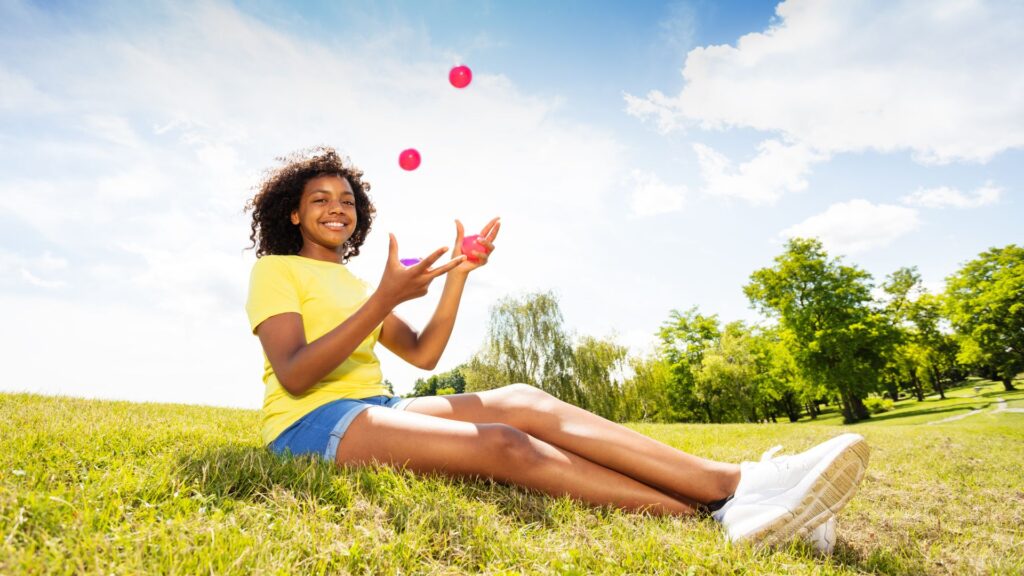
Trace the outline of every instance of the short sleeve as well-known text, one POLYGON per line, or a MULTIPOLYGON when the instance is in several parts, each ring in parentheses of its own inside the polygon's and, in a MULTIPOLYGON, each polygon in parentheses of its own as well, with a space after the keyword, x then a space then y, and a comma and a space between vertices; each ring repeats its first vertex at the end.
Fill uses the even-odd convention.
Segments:
POLYGON ((252 268, 246 310, 253 334, 259 324, 271 316, 290 312, 301 313, 301 300, 298 286, 293 273, 284 260, 268 255, 257 260, 252 268))

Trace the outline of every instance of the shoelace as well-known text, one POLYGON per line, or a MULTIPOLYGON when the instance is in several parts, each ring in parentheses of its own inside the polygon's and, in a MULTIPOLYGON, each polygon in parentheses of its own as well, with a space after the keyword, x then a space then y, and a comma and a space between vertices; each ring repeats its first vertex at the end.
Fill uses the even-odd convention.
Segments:
POLYGON ((760 461, 761 464, 769 464, 773 466, 775 471, 776 477, 781 477, 785 472, 789 470, 789 458, 785 456, 774 457, 774 455, 782 449, 783 445, 777 445, 764 452, 760 461))

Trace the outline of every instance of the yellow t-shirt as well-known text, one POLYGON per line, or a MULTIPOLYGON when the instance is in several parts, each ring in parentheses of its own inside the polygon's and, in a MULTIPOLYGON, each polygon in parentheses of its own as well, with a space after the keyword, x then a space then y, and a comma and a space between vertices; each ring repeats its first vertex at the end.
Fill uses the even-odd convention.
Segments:
MULTIPOLYGON (((370 286, 350 273, 344 265, 293 255, 268 255, 258 259, 252 270, 246 309, 253 333, 261 322, 274 315, 291 312, 301 314, 307 343, 312 342, 336 327, 362 306, 372 292, 370 286)), ((295 396, 282 387, 264 352, 264 370, 265 396, 262 414, 262 437, 264 444, 268 444, 293 423, 314 409, 328 402, 343 398, 363 398, 378 395, 392 396, 384 386, 379 361, 373 350, 380 334, 381 326, 377 326, 347 359, 339 359, 339 365, 323 379, 301 395, 295 396)))

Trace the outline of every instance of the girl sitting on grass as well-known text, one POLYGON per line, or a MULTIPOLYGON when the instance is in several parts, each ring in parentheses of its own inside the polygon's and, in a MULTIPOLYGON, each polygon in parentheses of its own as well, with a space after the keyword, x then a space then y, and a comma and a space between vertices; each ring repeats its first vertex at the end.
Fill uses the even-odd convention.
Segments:
POLYGON ((496 217, 480 233, 479 242, 487 251, 462 255, 463 226, 458 220, 451 259, 437 264, 447 249, 441 247, 417 264, 408 267, 399 262, 397 239, 391 234, 387 263, 376 289, 353 276, 344 264, 359 254, 376 214, 363 173, 328 147, 293 154, 267 176, 246 208, 252 211, 251 237, 256 253, 246 307, 250 323, 265 352, 262 439, 273 453, 314 454, 340 466, 359 466, 375 462, 423 473, 484 477, 590 503, 655 514, 690 514, 707 511, 725 526, 730 540, 775 544, 815 531, 820 547, 832 547, 832 518, 853 494, 867 464, 868 448, 861 436, 847 433, 795 456, 765 457, 758 463, 735 464, 712 461, 683 452, 558 399, 528 384, 514 384, 484 392, 404 399, 388 393, 374 348, 378 341, 402 359, 422 369, 434 369, 449 340, 469 275, 488 263, 501 224, 496 217), (424 296, 432 280, 444 275, 444 286, 435 313, 419 333, 393 312, 400 303, 424 296))

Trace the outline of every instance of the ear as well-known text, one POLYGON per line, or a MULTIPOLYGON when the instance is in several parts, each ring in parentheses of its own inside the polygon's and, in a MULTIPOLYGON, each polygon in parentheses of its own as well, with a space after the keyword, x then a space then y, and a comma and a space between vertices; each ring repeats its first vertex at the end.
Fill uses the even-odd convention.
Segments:
POLYGON ((298 210, 296 210, 291 212, 290 219, 292 224, 297 226, 300 222, 300 220, 298 210))

